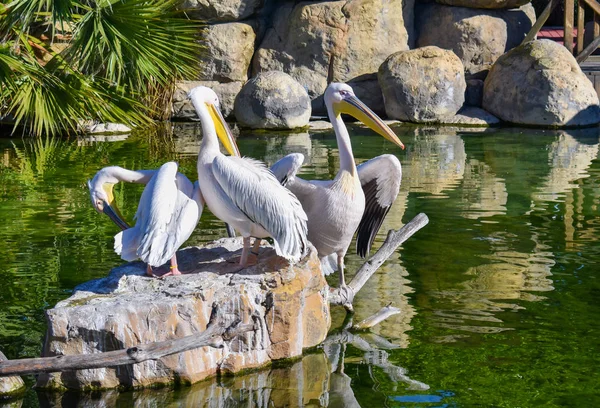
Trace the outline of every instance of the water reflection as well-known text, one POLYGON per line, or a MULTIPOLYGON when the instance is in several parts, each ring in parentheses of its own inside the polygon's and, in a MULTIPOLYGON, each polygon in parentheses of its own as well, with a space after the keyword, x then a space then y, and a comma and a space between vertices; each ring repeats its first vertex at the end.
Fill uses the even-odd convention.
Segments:
MULTIPOLYGON (((346 336, 344 341, 335 342, 291 365, 229 379, 212 380, 189 388, 81 397, 65 395, 43 402, 68 406, 145 406, 186 405, 221 406, 253 405, 378 406, 391 403, 446 401, 452 393, 446 379, 464 374, 470 367, 451 354, 475 345, 490 351, 515 341, 511 334, 517 334, 523 343, 560 337, 566 320, 587 330, 597 320, 586 317, 586 309, 598 303, 593 298, 561 297, 571 278, 596 296, 594 281, 584 277, 600 263, 600 246, 596 245, 600 230, 600 179, 598 128, 576 131, 538 131, 519 129, 488 129, 484 133, 444 128, 395 128, 408 148, 403 152, 393 148, 390 143, 360 127, 351 127, 353 147, 358 163, 383 153, 397 154, 403 165, 403 181, 400 194, 382 227, 397 229, 419 212, 426 212, 431 223, 403 245, 356 297, 356 321, 361 320, 392 301, 403 312, 375 327, 371 335, 346 336), (532 314, 544 321, 544 333, 540 336, 537 320, 526 320, 532 314), (548 310, 548 304, 559 304, 570 312, 559 316, 559 309, 548 310)), ((0 348, 10 358, 38 356, 45 329, 44 310, 67 296, 75 285, 105 275, 109 268, 122 262, 111 249, 115 227, 91 208, 85 183, 99 168, 111 164, 132 168, 156 168, 168 160, 177 160, 183 172, 195 180, 196 158, 202 132, 197 124, 171 124, 155 131, 111 138, 12 140, 0 139, 0 212, 8 222, 0 223, 0 259, 4 266, 0 272, 0 348)), ((332 132, 252 133, 235 129, 242 153, 272 162, 289 153, 302 152, 307 160, 300 174, 307 179, 333 178, 339 166, 338 150, 332 132)), ((206 211, 188 245, 200 244, 225 234, 222 224, 206 211)), ((119 186, 116 191, 119 206, 131 221, 141 192, 140 186, 119 186)), ((485 377, 487 368, 495 385, 491 361, 478 361, 476 376, 485 377)), ((349 276, 364 262, 355 255, 348 255, 349 276)), ((334 309, 334 329, 342 326, 344 314, 334 309)), ((468 385, 482 395, 491 392, 489 386, 468 385)), ((581 358, 563 349, 562 354, 573 360, 581 358)), ((386 235, 380 234, 374 243, 377 248, 386 235)), ((23 406, 35 406, 37 395, 23 406)))

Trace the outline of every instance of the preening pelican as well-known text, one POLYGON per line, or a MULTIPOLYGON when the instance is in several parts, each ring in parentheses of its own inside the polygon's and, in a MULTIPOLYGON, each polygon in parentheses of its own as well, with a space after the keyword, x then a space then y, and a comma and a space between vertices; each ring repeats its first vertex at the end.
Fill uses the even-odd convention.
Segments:
POLYGON ((272 237, 277 254, 286 258, 293 262, 297 261, 304 255, 307 248, 307 217, 298 199, 288 190, 281 185, 271 172, 261 162, 247 158, 241 158, 229 130, 220 112, 218 98, 214 91, 206 87, 200 86, 191 90, 189 95, 202 124, 203 137, 197 164, 199 181, 206 204, 213 214, 241 233, 244 245, 240 261, 241 268, 247 265, 250 246, 250 237, 255 237, 254 252, 256 253, 261 238, 272 237), (224 156, 219 149, 217 136, 223 133, 227 134, 220 139, 234 142, 228 144, 224 142, 225 147, 233 156, 224 156))
POLYGON ((357 241, 357 251, 363 258, 367 254, 383 220, 397 196, 401 180, 401 166, 399 160, 393 155, 385 155, 379 156, 356 167, 348 132, 341 117, 342 113, 351 115, 390 141, 404 149, 403 144, 389 127, 373 112, 357 98, 349 85, 341 83, 331 83, 325 92, 324 99, 329 118, 334 128, 339 150, 340 168, 334 180, 325 181, 315 180, 307 181, 295 176, 304 159, 302 154, 291 154, 276 162, 271 168, 276 177, 291 191, 298 197, 308 217, 308 238, 318 251, 323 271, 328 274, 340 269, 340 287, 345 287, 344 270, 344 258, 355 232, 358 232, 357 241))
POLYGON ((114 250, 126 261, 132 261, 138 258, 147 263, 147 274, 153 276, 152 267, 158 267, 170 260, 172 270, 163 276, 180 274, 177 263, 176 252, 192 233, 197 224, 204 205, 198 183, 192 184, 189 179, 177 171, 178 167, 177 163, 169 162, 164 164, 157 170, 148 170, 132 171, 116 166, 107 167, 99 171, 92 180, 88 182, 92 203, 97 210, 106 214, 123 230, 115 236, 114 250), (112 191, 114 184, 122 181, 146 184, 137 209, 135 226, 131 228, 124 222, 118 212, 112 191))

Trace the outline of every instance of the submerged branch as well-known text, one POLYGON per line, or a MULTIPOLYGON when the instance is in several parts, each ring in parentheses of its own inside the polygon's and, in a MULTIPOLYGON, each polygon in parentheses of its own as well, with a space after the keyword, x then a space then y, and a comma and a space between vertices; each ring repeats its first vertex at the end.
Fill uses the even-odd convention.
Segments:
POLYGON ((357 292, 365 285, 368 280, 376 271, 395 251, 399 246, 423 227, 428 224, 429 220, 425 213, 420 213, 398 230, 390 230, 385 241, 378 251, 363 264, 347 287, 342 289, 338 288, 330 292, 329 297, 330 304, 337 305, 343 305, 347 310, 352 311, 352 302, 357 292))

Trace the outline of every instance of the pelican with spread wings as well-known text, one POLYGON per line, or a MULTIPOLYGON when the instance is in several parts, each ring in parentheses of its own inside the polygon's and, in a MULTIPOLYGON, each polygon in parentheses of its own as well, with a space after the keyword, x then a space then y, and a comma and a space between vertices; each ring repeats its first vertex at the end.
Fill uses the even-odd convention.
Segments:
POLYGON ((96 210, 105 214, 123 230, 115 236, 114 249, 125 261, 132 261, 138 258, 147 263, 147 274, 153 276, 152 267, 158 267, 170 260, 170 272, 162 276, 181 274, 177 264, 176 251, 190 236, 198 223, 204 204, 197 181, 193 185, 189 179, 179 172, 177 162, 164 163, 158 170, 144 170, 132 171, 115 165, 101 169, 88 184, 93 205, 96 210), (136 214, 136 224, 132 228, 123 220, 114 202, 113 185, 122 181, 146 185, 139 202, 136 214))
POLYGON ((308 238, 318 251, 323 271, 328 274, 340 269, 340 287, 345 287, 344 270, 344 258, 355 232, 357 232, 357 251, 360 256, 366 256, 381 225, 399 191, 402 175, 400 162, 395 156, 388 154, 379 156, 356 167, 349 134, 340 114, 348 114, 359 120, 385 138, 402 148, 405 147, 392 130, 371 110, 358 99, 349 85, 341 83, 331 83, 325 92, 324 99, 329 118, 334 128, 339 150, 340 168, 335 178, 327 181, 315 180, 307 181, 295 176, 304 161, 303 155, 295 153, 286 156, 274 164, 271 169, 280 182, 297 196, 308 217, 308 238))
POLYGON ((212 213, 238 231, 243 237, 243 250, 239 262, 241 267, 247 266, 250 247, 250 237, 256 238, 253 253, 257 251, 261 238, 272 237, 277 254, 293 262, 298 261, 305 253, 308 247, 307 236, 307 216, 297 198, 287 189, 281 185, 268 168, 262 163, 252 159, 239 157, 238 145, 227 145, 226 141, 231 140, 230 131, 220 112, 218 97, 210 88, 200 86, 191 90, 188 95, 192 102, 201 121, 203 137, 197 164, 199 181, 203 198, 212 213), (235 150, 237 154, 226 156, 220 152, 217 137, 221 134, 230 135, 221 138, 228 150, 235 150))

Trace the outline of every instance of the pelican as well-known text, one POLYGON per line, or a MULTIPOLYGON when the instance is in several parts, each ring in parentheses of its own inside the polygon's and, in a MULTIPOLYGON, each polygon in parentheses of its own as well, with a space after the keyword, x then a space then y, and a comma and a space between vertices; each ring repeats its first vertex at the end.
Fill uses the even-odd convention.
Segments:
POLYGON ((371 110, 357 98, 349 85, 341 83, 330 83, 324 95, 324 101, 335 132, 339 150, 340 168, 335 178, 327 181, 315 180, 307 181, 295 176, 304 161, 303 155, 297 153, 288 155, 276 162, 271 168, 276 177, 291 191, 298 197, 308 217, 308 238, 318 251, 324 273, 329 274, 339 269, 339 277, 340 287, 345 288, 344 267, 344 257, 350 245, 353 235, 357 232, 357 252, 362 257, 366 256, 379 229, 388 211, 398 194, 401 180, 401 165, 396 157, 388 154, 376 157, 356 167, 348 131, 341 117, 343 113, 353 116, 382 136, 404 149, 404 145, 387 125, 371 110))
POLYGON ((210 88, 200 86, 191 90, 188 95, 194 106, 202 124, 203 137, 197 164, 199 181, 204 199, 211 212, 217 217, 230 225, 243 236, 243 248, 239 263, 241 269, 247 265, 250 248, 250 237, 256 238, 252 252, 256 256, 261 238, 272 237, 277 254, 293 262, 297 261, 304 255, 307 248, 307 217, 298 199, 280 183, 263 163, 252 159, 239 157, 239 152, 235 144, 225 144, 226 149, 237 152, 231 156, 224 156, 219 149, 217 136, 224 133, 229 136, 222 136, 220 140, 233 141, 229 129, 220 112, 218 97, 210 88))
POLYGON ((181 274, 177 264, 176 252, 192 233, 197 224, 204 205, 198 183, 192 184, 189 179, 179 172, 177 162, 164 163, 158 170, 146 170, 132 171, 116 166, 107 167, 99 171, 88 184, 93 205, 97 211, 105 213, 123 230, 115 236, 114 250, 126 261, 132 261, 139 258, 147 264, 147 275, 153 276, 152 267, 158 267, 170 260, 170 272, 162 276, 181 274), (135 215, 136 223, 132 228, 122 219, 114 202, 113 185, 121 181, 146 184, 135 215))

